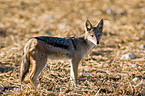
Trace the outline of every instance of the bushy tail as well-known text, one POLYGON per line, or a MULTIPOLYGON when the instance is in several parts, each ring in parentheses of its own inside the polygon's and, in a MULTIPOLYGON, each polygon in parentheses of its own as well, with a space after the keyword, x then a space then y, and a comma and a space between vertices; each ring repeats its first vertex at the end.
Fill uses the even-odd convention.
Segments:
POLYGON ((24 50, 21 64, 20 77, 20 79, 21 83, 24 79, 29 70, 30 64, 30 53, 29 53, 31 45, 32 45, 33 41, 31 38, 26 44, 24 48, 24 50))

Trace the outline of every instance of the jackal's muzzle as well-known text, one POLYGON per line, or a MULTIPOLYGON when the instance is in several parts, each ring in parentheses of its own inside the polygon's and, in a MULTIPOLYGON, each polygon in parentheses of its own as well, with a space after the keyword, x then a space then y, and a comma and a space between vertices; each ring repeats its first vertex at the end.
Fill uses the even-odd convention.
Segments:
POLYGON ((101 42, 97 41, 97 45, 101 42))

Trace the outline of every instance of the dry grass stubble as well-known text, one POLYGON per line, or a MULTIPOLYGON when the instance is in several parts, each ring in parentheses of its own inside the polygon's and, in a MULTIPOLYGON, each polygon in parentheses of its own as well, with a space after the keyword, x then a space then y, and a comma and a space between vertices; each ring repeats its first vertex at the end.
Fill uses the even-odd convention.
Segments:
POLYGON ((0 94, 5 95, 136 95, 141 96, 145 95, 145 49, 139 47, 142 45, 145 45, 145 24, 144 20, 145 14, 145 0, 117 0, 119 1, 111 0, 89 0, 85 1, 79 0, 74 0, 70 1, 64 0, 57 1, 51 0, 38 0, 34 1, 26 0, 6 0, 4 1, 0 1, 0 54, 0 94), (39 77, 38 83, 42 83, 36 90, 32 89, 28 80, 28 75, 21 87, 19 80, 19 75, 20 65, 23 47, 28 39, 34 36, 46 35, 66 37, 75 35, 78 36, 84 32, 84 22, 88 19, 94 24, 100 20, 102 17, 105 23, 104 28, 104 34, 100 45, 93 49, 91 53, 80 63, 79 70, 79 81, 78 88, 73 88, 69 86, 70 84, 69 78, 70 74, 70 67, 69 62, 65 61, 48 61, 48 67, 45 68, 43 72, 39 77), (127 53, 133 53, 136 57, 135 59, 121 60, 122 55, 127 53))

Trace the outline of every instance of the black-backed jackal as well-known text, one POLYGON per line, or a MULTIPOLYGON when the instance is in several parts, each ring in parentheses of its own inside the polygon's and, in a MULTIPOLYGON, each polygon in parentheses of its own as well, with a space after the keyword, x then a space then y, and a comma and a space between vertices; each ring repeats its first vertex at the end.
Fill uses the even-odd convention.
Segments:
POLYGON ((31 73, 29 79, 32 86, 35 87, 37 86, 37 77, 42 70, 45 66, 47 62, 47 59, 54 60, 62 60, 67 59, 71 60, 71 64, 70 77, 72 82, 73 80, 74 84, 77 84, 78 71, 78 67, 81 60, 86 56, 89 51, 95 47, 99 43, 103 33, 102 34, 103 26, 103 19, 101 19, 97 26, 93 27, 91 23, 87 20, 85 25, 86 27, 85 35, 81 37, 69 37, 65 38, 53 37, 45 37, 47 36, 35 37, 31 38, 26 44, 24 48, 24 51, 22 59, 20 76, 21 83, 24 79, 27 72, 28 73, 29 68, 30 64, 32 64, 32 68, 31 73))

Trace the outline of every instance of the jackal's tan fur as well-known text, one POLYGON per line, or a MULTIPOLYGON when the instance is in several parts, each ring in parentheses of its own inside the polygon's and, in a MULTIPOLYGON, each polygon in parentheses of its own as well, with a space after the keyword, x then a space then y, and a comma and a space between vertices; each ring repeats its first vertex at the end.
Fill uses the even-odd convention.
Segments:
POLYGON ((71 60, 71 67, 70 74, 71 80, 75 82, 76 85, 77 83, 78 69, 79 63, 86 55, 86 54, 98 44, 99 44, 101 38, 103 33, 102 34, 103 26, 103 18, 96 27, 93 27, 89 20, 86 21, 86 29, 84 37, 69 37, 65 38, 51 37, 41 36, 43 37, 34 37, 29 40, 26 44, 24 48, 24 53, 22 59, 20 77, 20 78, 22 82, 25 77, 26 73, 28 73, 29 68, 30 64, 32 64, 32 68, 31 73, 29 79, 32 86, 35 87, 37 86, 37 77, 42 70, 45 66, 47 61, 47 59, 56 60, 62 60, 67 59, 71 60))

